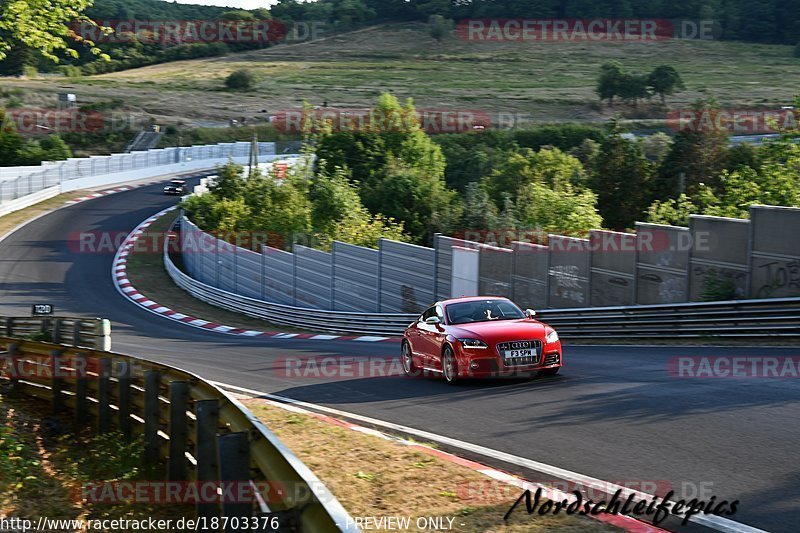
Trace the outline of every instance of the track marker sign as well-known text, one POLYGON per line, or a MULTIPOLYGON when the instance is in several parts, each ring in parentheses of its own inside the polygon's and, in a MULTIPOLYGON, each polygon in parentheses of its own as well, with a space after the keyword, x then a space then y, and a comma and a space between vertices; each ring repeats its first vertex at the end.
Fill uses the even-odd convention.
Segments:
POLYGON ((51 304, 33 304, 31 307, 31 316, 50 316, 54 315, 54 306, 51 304))

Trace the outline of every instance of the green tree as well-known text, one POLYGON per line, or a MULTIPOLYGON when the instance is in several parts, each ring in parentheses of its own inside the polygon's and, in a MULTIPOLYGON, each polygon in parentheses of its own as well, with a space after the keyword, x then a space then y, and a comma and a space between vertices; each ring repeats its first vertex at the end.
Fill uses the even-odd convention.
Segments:
POLYGON ((632 103, 636 108, 640 99, 649 98, 650 94, 648 88, 648 81, 647 77, 639 74, 624 73, 617 85, 617 95, 627 103, 632 103))
POLYGON ((253 88, 258 80, 256 76, 250 69, 237 69, 228 76, 225 81, 226 87, 233 90, 249 90, 253 88))
POLYGON ((428 20, 428 29, 430 36, 440 43, 444 37, 448 35, 452 32, 454 25, 453 19, 446 19, 440 15, 431 15, 428 20))
POLYGON ((209 188, 210 192, 219 199, 232 199, 243 196, 245 181, 243 176, 244 172, 244 167, 231 161, 223 166, 217 168, 217 176, 213 183, 209 188))
MULTIPOLYGON (((727 168, 729 153, 727 132, 715 129, 682 130, 675 134, 671 149, 660 165, 656 186, 656 198, 664 198, 675 197, 684 192, 691 196, 700 182, 715 188, 717 179, 722 170, 727 168)), ((702 113, 712 113, 719 108, 714 99, 696 101, 693 106, 696 111, 702 113)))
POLYGON ((644 156, 638 142, 627 139, 617 132, 608 136, 602 145, 594 167, 589 186, 598 196, 600 214, 608 227, 615 230, 625 230, 632 227, 635 221, 640 218, 651 201, 651 185, 652 166, 644 156))
POLYGON ((685 194, 681 194, 678 198, 674 199, 660 200, 656 200, 649 207, 647 211, 646 220, 651 223, 681 226, 687 227, 689 222, 689 215, 700 213, 697 205, 685 194))
POLYGON ((12 166, 18 164, 17 159, 17 155, 24 143, 24 141, 17 131, 15 126, 7 116, 4 110, 0 108, 0 166, 12 166))
POLYGON ((358 189, 364 206, 373 214, 382 214, 400 222, 416 243, 429 243, 434 231, 446 231, 458 219, 458 205, 455 193, 447 188, 444 180, 445 160, 441 149, 419 126, 413 102, 409 100, 402 106, 392 94, 382 94, 364 127, 360 130, 338 131, 322 128, 315 128, 320 132, 315 135, 319 172, 334 176, 337 167, 347 168, 358 189))
POLYGON ((456 192, 447 188, 442 177, 427 172, 423 169, 411 167, 398 158, 390 162, 379 178, 361 186, 361 196, 366 207, 373 213, 380 213, 400 222, 411 237, 413 242, 420 244, 430 244, 434 233, 438 232, 447 233, 452 229, 461 214, 456 192))
POLYGON ((668 154, 673 143, 672 138, 668 135, 662 132, 659 132, 646 137, 640 141, 643 153, 650 160, 657 164, 661 162, 668 154))
POLYGON ((509 193, 515 198, 520 187, 528 183, 539 182, 559 190, 566 184, 580 187, 584 185, 586 180, 586 173, 580 160, 555 148, 542 148, 537 152, 524 148, 509 151, 505 161, 501 161, 491 174, 482 181, 483 185, 497 204, 501 204, 504 193, 509 193))
POLYGON ((524 185, 520 189, 516 204, 516 210, 520 226, 525 229, 534 229, 549 233, 577 236, 585 236, 590 229, 601 228, 603 221, 596 208, 597 196, 590 190, 575 191, 568 183, 563 190, 557 191, 544 184, 535 182, 524 185))
POLYGON ((482 230, 494 228, 498 225, 498 211, 497 207, 485 189, 477 183, 471 183, 466 186, 466 191, 461 218, 459 223, 460 229, 467 230, 482 230))
POLYGON ((600 150, 600 143, 592 139, 585 139, 579 146, 572 148, 569 152, 570 155, 578 159, 582 164, 585 170, 589 172, 593 169, 595 162, 600 150))
POLYGON ((329 249, 332 241, 337 240, 356 245, 376 248, 381 237, 407 243, 408 238, 403 231, 403 226, 379 214, 373 216, 362 204, 357 190, 348 179, 347 172, 339 167, 333 176, 319 174, 313 177, 310 193, 312 205, 312 216, 316 238, 323 249, 329 249))
POLYGON ((44 160, 53 161, 65 160, 72 157, 72 153, 68 146, 59 135, 50 135, 42 140, 40 144, 44 152, 44 160))
POLYGON ((654 93, 660 96, 663 106, 666 102, 666 96, 674 94, 680 90, 685 89, 684 83, 681 77, 675 68, 669 65, 660 65, 653 70, 647 78, 647 84, 654 93))
POLYGON ((624 76, 624 69, 622 65, 619 61, 613 60, 603 64, 600 69, 600 73, 597 84, 596 91, 601 101, 608 100, 609 104, 613 106, 613 101, 615 96, 619 95, 621 86, 624 76))
MULTIPOLYGON (((60 61, 55 52, 61 51, 74 58, 78 58, 78 52, 69 47, 69 41, 78 40, 69 24, 76 21, 87 24, 92 23, 83 14, 84 10, 92 4, 92 0, 50 0, 46 2, 28 1, 6 1, 0 2, 0 60, 4 59, 13 46, 21 45, 32 49, 55 62, 60 61)), ((84 45, 89 46, 92 54, 102 56, 107 61, 108 57, 91 42, 83 40, 84 45)))

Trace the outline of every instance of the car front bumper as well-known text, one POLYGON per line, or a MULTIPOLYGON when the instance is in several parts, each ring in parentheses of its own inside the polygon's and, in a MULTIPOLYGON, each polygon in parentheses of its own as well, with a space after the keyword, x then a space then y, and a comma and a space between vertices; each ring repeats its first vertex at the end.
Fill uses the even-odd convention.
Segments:
POLYGON ((541 353, 534 364, 506 365, 494 345, 484 350, 465 349, 459 345, 457 352, 458 372, 459 377, 503 377, 526 376, 539 371, 563 366, 563 356, 560 342, 544 344, 541 353))

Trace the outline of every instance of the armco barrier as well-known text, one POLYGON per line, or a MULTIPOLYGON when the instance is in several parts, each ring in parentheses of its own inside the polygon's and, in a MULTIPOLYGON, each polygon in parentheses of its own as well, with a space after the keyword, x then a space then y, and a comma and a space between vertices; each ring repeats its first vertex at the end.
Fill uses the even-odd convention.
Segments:
POLYGON ((680 338, 753 338, 759 339, 800 337, 800 298, 725 301, 706 303, 689 303, 558 310, 545 310, 538 313, 538 318, 556 328, 563 339, 616 339, 658 338, 665 340, 680 338))
POLYGON ((93 319, 58 317, 12 317, 0 316, 0 333, 7 337, 28 338, 32 336, 47 336, 53 342, 57 344, 67 344, 74 347, 91 348, 100 350, 111 351, 110 321, 103 319, 93 319))
POLYGON ((243 517, 269 517, 276 516, 281 523, 281 531, 327 532, 356 531, 346 511, 315 475, 277 439, 271 431, 231 395, 194 374, 159 363, 105 351, 5 337, 0 337, 0 360, 6 361, 0 379, 5 390, 33 396, 51 403, 54 414, 70 409, 79 428, 89 425, 103 433, 115 427, 124 434, 143 438, 145 462, 165 465, 165 480, 180 482, 236 483, 240 487, 250 487, 254 496, 245 501, 197 504, 198 516, 238 518, 241 525, 243 517))

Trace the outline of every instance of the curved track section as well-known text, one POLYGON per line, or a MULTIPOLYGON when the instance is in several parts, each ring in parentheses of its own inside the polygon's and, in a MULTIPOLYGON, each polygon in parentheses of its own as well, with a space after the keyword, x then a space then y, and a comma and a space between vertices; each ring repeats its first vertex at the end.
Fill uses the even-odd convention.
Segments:
MULTIPOLYGON (((740 499, 737 521, 771 531, 795 531, 800 519, 799 468, 796 461, 800 430, 800 379, 678 379, 666 370, 671 358, 678 355, 797 355, 797 349, 764 348, 620 347, 567 347, 563 377, 525 381, 474 382, 453 387, 432 379, 406 379, 398 376, 374 377, 392 367, 373 363, 396 355, 397 345, 389 343, 338 342, 272 338, 241 338, 190 328, 165 320, 129 302, 118 293, 110 275, 115 250, 83 254, 75 243, 81 231, 100 230, 126 235, 140 222, 175 203, 175 198, 164 197, 156 185, 100 198, 61 209, 28 224, 0 243, 0 314, 27 314, 31 303, 53 302, 59 314, 106 317, 113 321, 113 349, 174 364, 212 380, 302 400, 435 433, 620 484, 653 483, 680 491, 714 493, 718 499, 740 499), (303 371, 303 357, 343 357, 349 362, 338 375, 303 371)), ((498 466, 521 473, 533 481, 547 481, 547 475, 498 462, 498 466)))

